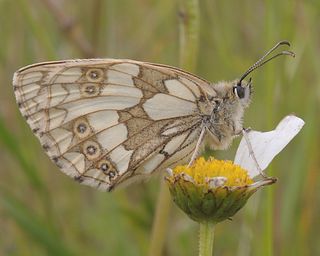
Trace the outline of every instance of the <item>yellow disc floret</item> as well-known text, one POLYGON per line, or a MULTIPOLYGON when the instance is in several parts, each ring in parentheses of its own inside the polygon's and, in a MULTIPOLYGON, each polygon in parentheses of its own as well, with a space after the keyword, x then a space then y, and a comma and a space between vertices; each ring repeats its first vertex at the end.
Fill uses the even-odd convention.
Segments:
POLYGON ((253 180, 249 177, 247 171, 237 165, 233 164, 233 161, 218 160, 211 158, 206 161, 202 156, 194 162, 192 166, 188 167, 187 165, 182 166, 178 166, 173 170, 174 174, 185 173, 192 177, 197 184, 201 185, 208 183, 205 181, 209 178, 220 177, 225 177, 227 180, 224 186, 242 186, 252 184, 253 180))

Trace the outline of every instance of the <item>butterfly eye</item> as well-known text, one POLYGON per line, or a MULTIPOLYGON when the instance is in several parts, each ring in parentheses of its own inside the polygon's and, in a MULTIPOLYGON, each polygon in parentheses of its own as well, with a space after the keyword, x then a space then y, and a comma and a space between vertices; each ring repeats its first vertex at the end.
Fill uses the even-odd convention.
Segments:
POLYGON ((236 85, 238 86, 233 87, 233 91, 236 96, 241 99, 244 98, 245 94, 245 88, 240 85, 236 85))

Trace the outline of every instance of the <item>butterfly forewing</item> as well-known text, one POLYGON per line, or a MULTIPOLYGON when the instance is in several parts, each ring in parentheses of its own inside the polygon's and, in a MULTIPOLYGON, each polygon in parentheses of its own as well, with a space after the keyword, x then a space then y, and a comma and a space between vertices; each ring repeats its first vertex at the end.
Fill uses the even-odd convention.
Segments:
POLYGON ((166 66, 128 60, 100 59, 93 60, 76 60, 42 63, 26 67, 15 73, 13 84, 17 101, 21 112, 36 135, 49 156, 63 172, 82 183, 105 190, 110 190, 119 184, 150 175, 156 171, 187 160, 193 152, 202 127, 202 122, 198 99, 205 98, 209 91, 214 94, 208 82, 178 69, 166 66))

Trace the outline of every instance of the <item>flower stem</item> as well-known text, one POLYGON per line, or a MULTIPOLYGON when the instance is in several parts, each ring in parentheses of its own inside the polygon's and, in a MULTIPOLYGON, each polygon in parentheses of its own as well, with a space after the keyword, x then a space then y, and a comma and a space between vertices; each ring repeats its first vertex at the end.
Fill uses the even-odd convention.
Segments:
MULTIPOLYGON (((266 256, 274 256, 274 245, 273 240, 274 226, 274 211, 275 199, 273 193, 273 189, 270 187, 266 193, 267 195, 264 205, 265 209, 262 214, 264 232, 262 232, 262 240, 264 248, 261 253, 261 255, 266 256)), ((268 128, 272 128, 276 111, 274 106, 276 105, 275 90, 276 81, 275 74, 275 66, 269 65, 265 70, 265 83, 269 85, 265 92, 265 101, 268 105, 265 118, 268 128)), ((266 35, 266 43, 270 45, 274 38, 273 33, 275 25, 275 14, 272 12, 268 12, 265 19, 266 23, 265 25, 266 35)), ((274 0, 266 0, 266 8, 272 7, 277 2, 274 0)), ((268 175, 273 176, 272 164, 268 168, 268 175)))
POLYGON ((214 231, 214 225, 216 224, 209 222, 203 222, 205 223, 200 223, 199 243, 199 256, 211 256, 213 255, 213 251, 214 231))

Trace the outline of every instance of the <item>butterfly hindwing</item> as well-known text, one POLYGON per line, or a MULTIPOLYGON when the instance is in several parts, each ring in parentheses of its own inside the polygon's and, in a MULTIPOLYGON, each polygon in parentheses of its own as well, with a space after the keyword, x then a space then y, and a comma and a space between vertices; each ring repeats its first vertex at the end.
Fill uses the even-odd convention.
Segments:
POLYGON ((105 190, 111 189, 120 183, 149 175, 155 171, 169 166, 190 157, 195 147, 201 128, 201 116, 199 110, 199 98, 206 96, 206 92, 210 89, 207 82, 175 68, 147 63, 127 60, 101 59, 92 60, 75 60, 43 63, 37 64, 21 69, 15 74, 13 83, 16 97, 21 112, 36 135, 49 156, 63 172, 82 183, 105 190))

